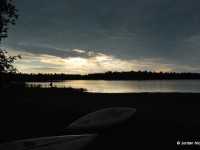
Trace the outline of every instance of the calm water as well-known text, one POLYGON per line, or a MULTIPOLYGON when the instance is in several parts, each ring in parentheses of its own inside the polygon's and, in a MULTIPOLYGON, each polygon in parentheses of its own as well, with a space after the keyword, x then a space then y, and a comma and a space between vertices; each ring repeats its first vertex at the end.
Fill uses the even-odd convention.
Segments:
MULTIPOLYGON (((65 80, 63 81, 57 82, 53 82, 53 86, 59 87, 63 87, 82 88, 87 89, 88 92, 107 93, 122 93, 141 92, 185 92, 200 93, 200 80, 150 80, 138 81, 134 80, 124 81, 116 81, 96 80, 65 80)), ((40 85, 42 87, 49 87, 50 82, 28 82, 26 83, 30 86, 36 86, 40 85)))

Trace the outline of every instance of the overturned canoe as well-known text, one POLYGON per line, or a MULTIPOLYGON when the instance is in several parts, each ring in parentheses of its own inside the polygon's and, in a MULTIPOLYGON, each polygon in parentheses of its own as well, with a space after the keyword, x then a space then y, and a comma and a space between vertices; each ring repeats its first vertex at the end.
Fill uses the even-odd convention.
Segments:
POLYGON ((18 141, 11 142, 3 144, 0 145, 0 149, 3 150, 43 150, 80 150, 82 149, 95 139, 97 136, 97 134, 86 134, 82 135, 69 135, 59 136, 47 137, 39 138, 29 139, 18 141))
POLYGON ((82 132, 88 131, 89 133, 92 132, 97 132, 104 129, 109 127, 113 127, 116 125, 118 125, 126 121, 132 117, 135 114, 136 110, 135 108, 121 107, 115 107, 113 108, 108 108, 93 112, 79 119, 68 126, 66 130, 68 131, 72 131, 76 132, 76 131, 81 133, 82 132))

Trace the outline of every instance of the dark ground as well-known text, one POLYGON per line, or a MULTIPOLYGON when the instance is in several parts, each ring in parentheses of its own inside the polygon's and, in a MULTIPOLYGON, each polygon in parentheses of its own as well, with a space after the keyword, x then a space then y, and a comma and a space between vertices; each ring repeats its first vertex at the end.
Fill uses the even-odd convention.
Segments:
POLYGON ((13 89, 8 91, 4 90, 1 90, 0 110, 1 119, 0 132, 0 141, 1 143, 28 138, 61 135, 67 134, 65 128, 71 123, 84 115, 97 110, 110 107, 133 107, 138 109, 134 117, 127 123, 119 127, 101 134, 94 144, 91 149, 99 150, 122 149, 122 150, 129 149, 133 150, 142 149, 170 150, 180 148, 191 148, 199 149, 200 145, 193 145, 187 146, 181 145, 177 146, 177 141, 191 142, 200 141, 200 94, 184 93, 142 93, 120 94, 102 94, 74 92, 67 92, 66 89, 13 89))

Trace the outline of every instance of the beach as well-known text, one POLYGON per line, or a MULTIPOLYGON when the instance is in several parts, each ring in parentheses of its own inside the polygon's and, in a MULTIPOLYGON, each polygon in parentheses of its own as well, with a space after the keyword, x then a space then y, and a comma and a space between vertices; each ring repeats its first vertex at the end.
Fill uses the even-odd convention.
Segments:
POLYGON ((126 123, 115 129, 107 131, 101 134, 95 143, 91 147, 91 149, 147 149, 172 149, 192 147, 198 148, 200 128, 200 108, 200 94, 196 93, 117 93, 113 94, 103 93, 90 93, 78 91, 67 91, 66 89, 58 88, 26 88, 24 89, 12 89, 8 90, 2 89, 1 100, 1 118, 0 139, 1 143, 30 138, 42 137, 68 134, 65 129, 70 123, 91 112, 106 108, 115 107, 130 107, 138 109, 133 117, 126 123), (188 145, 187 142, 198 143, 196 144, 188 145))

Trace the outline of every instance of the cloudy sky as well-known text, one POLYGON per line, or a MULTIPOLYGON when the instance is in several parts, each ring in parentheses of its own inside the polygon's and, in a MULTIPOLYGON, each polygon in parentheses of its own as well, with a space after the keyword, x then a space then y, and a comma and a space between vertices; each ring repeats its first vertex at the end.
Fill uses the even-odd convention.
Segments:
POLYGON ((25 73, 55 73, 84 74, 97 72, 114 71, 146 70, 151 71, 196 72, 200 72, 200 1, 196 0, 41 0, 12 0, 19 11, 20 16, 15 26, 10 26, 8 38, 3 40, 2 45, 12 54, 21 54, 22 58, 15 64, 20 72, 25 73))

